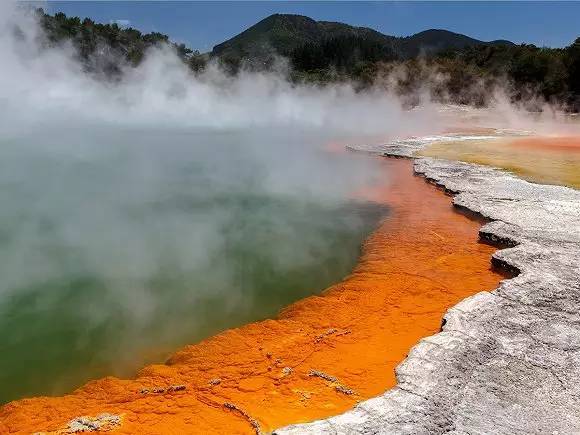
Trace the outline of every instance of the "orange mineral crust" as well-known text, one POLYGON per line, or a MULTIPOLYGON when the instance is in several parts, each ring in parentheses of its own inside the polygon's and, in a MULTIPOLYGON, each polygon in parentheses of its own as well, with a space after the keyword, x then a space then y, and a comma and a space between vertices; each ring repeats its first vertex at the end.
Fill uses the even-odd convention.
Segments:
POLYGON ((571 152, 580 152, 580 136, 556 136, 552 137, 534 137, 518 138, 511 141, 512 146, 519 146, 524 148, 541 149, 549 151, 554 151, 563 150, 571 152))
POLYGON ((354 406, 358 401, 378 395, 395 385, 394 369, 421 338, 438 332, 444 312, 464 298, 480 291, 494 289, 503 277, 490 269, 490 257, 495 248, 478 242, 479 221, 454 211, 449 196, 412 174, 412 162, 407 160, 383 159, 386 183, 361 195, 391 205, 390 215, 364 244, 360 262, 352 274, 319 295, 302 300, 285 309, 277 319, 258 322, 224 332, 197 344, 185 347, 173 355, 166 365, 154 365, 144 368, 133 381, 108 378, 93 381, 65 397, 41 397, 9 403, 0 409, 0 433, 67 432, 70 419, 82 416, 94 418, 106 413, 121 417, 107 421, 102 430, 125 434, 248 433, 271 430, 291 423, 304 422, 337 414, 354 406))

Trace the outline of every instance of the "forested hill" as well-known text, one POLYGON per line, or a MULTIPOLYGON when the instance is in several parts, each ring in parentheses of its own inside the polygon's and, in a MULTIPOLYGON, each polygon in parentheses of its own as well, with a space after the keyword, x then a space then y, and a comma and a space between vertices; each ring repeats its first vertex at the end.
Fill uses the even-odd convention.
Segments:
POLYGON ((380 44, 392 50, 397 38, 385 35, 369 28, 355 27, 341 23, 317 21, 305 16, 282 14, 274 14, 264 19, 237 35, 213 48, 212 55, 224 57, 230 59, 237 59, 244 58, 249 59, 264 58, 274 53, 286 56, 291 55, 294 50, 306 44, 318 44, 325 40, 342 37, 355 37, 364 39, 374 43, 380 44))
POLYGON ((115 71, 115 60, 121 58, 134 65, 141 61, 146 50, 152 46, 165 43, 172 44, 181 57, 185 59, 194 58, 196 66, 205 59, 213 57, 237 70, 242 64, 258 67, 268 63, 276 55, 288 57, 299 67, 309 68, 307 56, 318 58, 318 67, 337 66, 341 65, 347 67, 358 62, 410 59, 421 54, 436 54, 444 50, 487 45, 513 45, 508 41, 485 42, 444 30, 429 30, 407 37, 397 37, 386 35, 369 28, 352 26, 339 22, 316 21, 306 16, 282 14, 271 15, 234 37, 214 47, 211 53, 203 55, 181 44, 173 44, 167 35, 155 32, 145 34, 134 28, 123 28, 115 24, 98 24, 89 18, 69 17, 60 12, 52 16, 39 9, 37 13, 49 43, 55 44, 70 39, 78 51, 79 56, 83 61, 99 62, 91 67, 115 71))
POLYGON ((168 36, 158 33, 144 33, 132 28, 122 28, 114 24, 99 24, 88 18, 68 17, 60 12, 51 17, 39 8, 36 12, 44 33, 43 44, 56 45, 70 42, 76 50, 78 58, 88 72, 102 74, 109 78, 119 77, 123 65, 138 65, 152 46, 169 45, 194 73, 202 71, 210 59, 219 63, 230 73, 235 75, 240 68, 265 70, 270 68, 277 57, 282 56, 289 60, 289 80, 297 82, 315 82, 321 84, 350 80, 362 88, 372 85, 388 86, 401 95, 414 95, 418 89, 428 89, 434 98, 459 103, 486 104, 493 87, 499 85, 508 89, 513 100, 531 100, 556 102, 576 111, 580 110, 580 37, 567 48, 543 48, 527 44, 516 45, 502 40, 486 42, 444 30, 429 30, 407 37, 388 36, 369 28, 356 27, 341 23, 316 21, 304 16, 275 14, 259 22, 238 35, 214 47, 211 53, 202 54, 183 45, 171 42, 168 36))
POLYGON ((257 62, 267 62, 273 54, 294 58, 304 54, 308 50, 317 51, 318 47, 324 46, 328 52, 334 45, 348 50, 350 46, 355 46, 357 50, 366 51, 383 60, 408 59, 421 54, 434 54, 447 49, 458 49, 471 46, 488 45, 513 45, 508 41, 496 41, 486 42, 448 31, 431 29, 408 37, 397 37, 386 35, 367 27, 356 27, 337 22, 317 21, 305 16, 285 14, 274 14, 264 19, 237 35, 213 48, 212 55, 220 57, 231 64, 242 61, 257 62))

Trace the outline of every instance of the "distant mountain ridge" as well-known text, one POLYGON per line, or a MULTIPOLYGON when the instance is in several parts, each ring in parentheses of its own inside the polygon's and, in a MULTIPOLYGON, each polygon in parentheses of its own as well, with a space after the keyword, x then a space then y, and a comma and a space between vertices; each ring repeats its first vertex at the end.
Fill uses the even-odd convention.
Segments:
POLYGON ((472 38, 462 34, 440 29, 429 29, 401 39, 400 42, 402 48, 401 53, 402 57, 407 58, 418 56, 422 52, 435 53, 450 49, 459 49, 476 46, 511 46, 515 45, 513 42, 506 40, 483 41, 472 38))
POLYGON ((481 45, 515 45, 511 42, 503 40, 491 41, 482 41, 460 34, 444 30, 432 29, 424 31, 408 37, 398 37, 387 35, 367 27, 357 27, 338 22, 316 21, 306 16, 285 14, 274 14, 264 19, 230 39, 215 46, 212 51, 212 56, 226 58, 243 58, 250 59, 263 58, 272 54, 272 50, 281 55, 288 55, 294 50, 305 44, 320 44, 326 39, 351 36, 361 38, 383 46, 402 59, 412 58, 422 53, 434 54, 447 49, 456 49, 481 45))

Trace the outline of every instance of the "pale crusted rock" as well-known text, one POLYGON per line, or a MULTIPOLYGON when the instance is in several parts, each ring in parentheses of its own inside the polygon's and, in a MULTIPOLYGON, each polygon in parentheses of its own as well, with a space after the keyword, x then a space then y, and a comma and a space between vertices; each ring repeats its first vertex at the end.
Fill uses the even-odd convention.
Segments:
POLYGON ((95 417, 85 416, 76 417, 69 422, 67 429, 62 432, 66 433, 99 432, 105 432, 110 431, 121 425, 121 417, 114 414, 104 413, 95 417))
MULTIPOLYGON (((479 213, 493 221, 482 227, 480 234, 483 239, 511 246, 493 254, 493 262, 520 272, 517 277, 503 281, 495 291, 479 293, 461 302, 446 313, 441 333, 424 339, 413 348, 408 357, 396 370, 398 385, 383 395, 361 403, 352 410, 336 417, 277 430, 277 434, 558 434, 580 434, 580 192, 570 188, 529 183, 503 171, 478 165, 425 158, 415 161, 415 171, 456 195, 452 201, 458 206, 479 213)), ((423 145, 419 141, 409 141, 379 150, 407 156, 423 145)))

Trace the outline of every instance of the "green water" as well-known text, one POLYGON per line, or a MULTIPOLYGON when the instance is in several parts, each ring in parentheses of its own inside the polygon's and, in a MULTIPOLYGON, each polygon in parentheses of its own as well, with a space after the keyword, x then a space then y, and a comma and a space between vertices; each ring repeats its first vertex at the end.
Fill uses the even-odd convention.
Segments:
MULTIPOLYGON (((117 132, 115 139, 99 137, 94 141, 115 143, 101 148, 69 146, 38 148, 4 143, 0 164, 0 202, 11 205, 0 210, 0 367, 0 402, 5 402, 23 397, 66 393, 90 379, 106 375, 129 376, 146 363, 162 361, 181 345, 198 341, 224 329, 275 315, 280 308, 305 296, 316 293, 349 274, 358 257, 361 243, 387 212, 383 206, 351 200, 351 190, 366 184, 374 170, 363 158, 340 157, 296 150, 292 160, 279 154, 293 144, 278 138, 279 148, 231 147, 231 137, 148 136, 140 139, 139 146, 125 144, 131 141, 117 132)), ((254 145, 255 138, 245 140, 254 145)))

